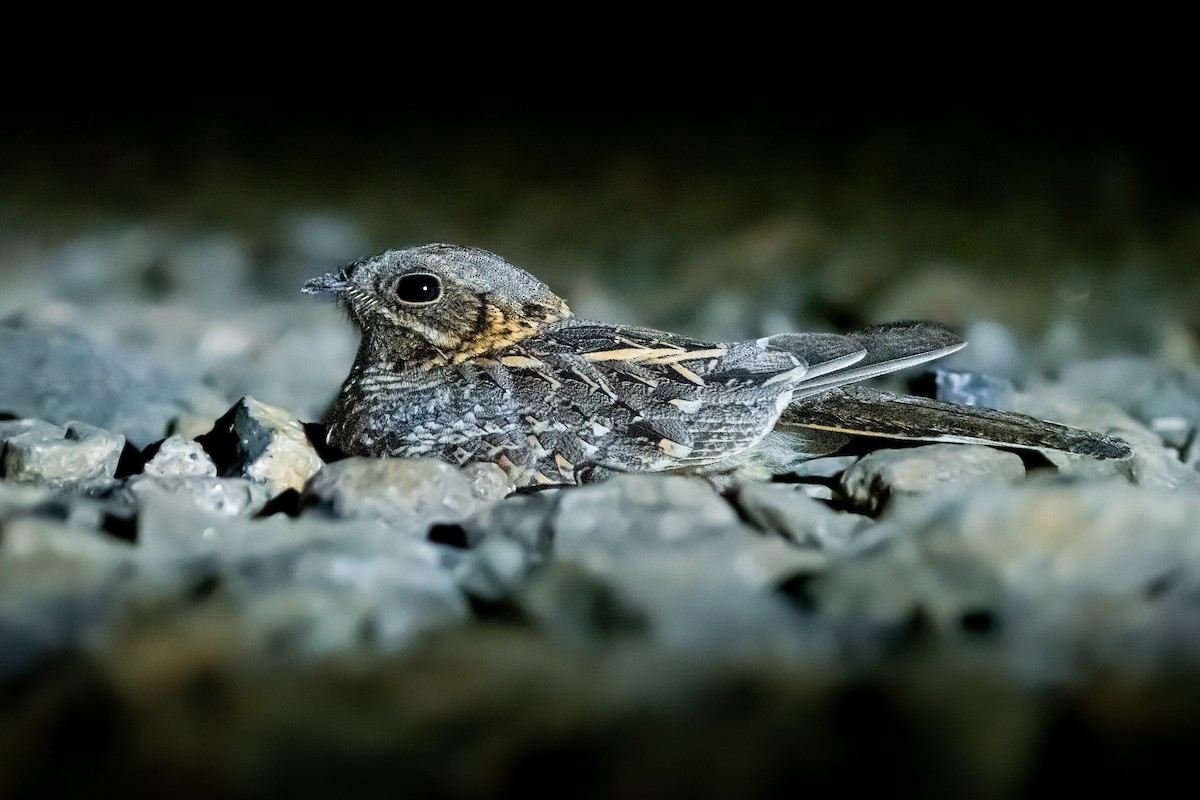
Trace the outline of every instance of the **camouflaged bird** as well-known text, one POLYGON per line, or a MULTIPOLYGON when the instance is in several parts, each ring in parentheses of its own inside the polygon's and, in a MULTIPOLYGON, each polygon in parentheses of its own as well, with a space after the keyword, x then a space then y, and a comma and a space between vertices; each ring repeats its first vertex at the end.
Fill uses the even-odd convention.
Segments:
POLYGON ((966 344, 947 328, 932 322, 904 322, 872 327, 848 334, 792 333, 733 343, 716 343, 649 329, 578 320, 563 301, 533 276, 489 252, 443 243, 378 254, 307 282, 301 291, 333 293, 363 334, 357 357, 328 417, 327 443, 348 454, 384 457, 436 457, 457 465, 485 461, 501 466, 516 486, 587 483, 617 472, 684 471, 704 475, 719 486, 785 473, 802 460, 834 452, 855 435, 1059 450, 1105 459, 1130 456, 1121 440, 1020 415, 903 396, 846 385, 952 353, 966 344))

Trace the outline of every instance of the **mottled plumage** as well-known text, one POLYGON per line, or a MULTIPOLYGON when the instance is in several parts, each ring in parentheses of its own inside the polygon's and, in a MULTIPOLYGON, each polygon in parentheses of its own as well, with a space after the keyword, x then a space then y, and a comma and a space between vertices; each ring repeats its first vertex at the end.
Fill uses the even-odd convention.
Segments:
POLYGON ((1019 415, 896 396, 846 384, 947 355, 966 344, 938 323, 907 321, 846 334, 794 333, 735 343, 715 343, 658 331, 575 319, 564 301, 531 275, 484 251, 439 243, 376 255, 304 284, 304 292, 333 292, 363 334, 357 357, 327 420, 329 444, 347 453, 384 457, 432 456, 457 464, 488 460, 501 466, 517 486, 584 483, 613 473, 681 470, 703 474, 719 484, 778 473, 807 458, 832 452, 854 435, 945 441, 968 441, 1079 452, 1099 458, 1127 458, 1128 448, 1116 439, 1019 415))

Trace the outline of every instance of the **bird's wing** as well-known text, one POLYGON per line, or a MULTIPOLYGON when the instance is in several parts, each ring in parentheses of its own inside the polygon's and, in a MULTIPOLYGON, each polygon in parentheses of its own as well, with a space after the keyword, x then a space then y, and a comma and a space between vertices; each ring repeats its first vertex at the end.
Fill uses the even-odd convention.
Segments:
POLYGON ((810 375, 798 386, 795 395, 797 399, 821 393, 830 388, 864 380, 942 357, 965 347, 966 342, 949 329, 937 323, 922 321, 906 321, 873 326, 839 336, 857 345, 865 352, 862 358, 841 368, 810 375))
POLYGON ((826 333, 790 333, 730 344, 717 343, 650 329, 581 322, 575 322, 555 330, 548 349, 554 352, 580 355, 584 360, 608 370, 639 377, 653 377, 657 381, 679 382, 726 392, 765 386, 774 395, 785 389, 849 367, 869 355, 861 336, 826 333))
POLYGON ((865 355, 859 343, 831 334, 792 334, 727 345, 644 328, 573 322, 522 342, 500 360, 520 396, 529 396, 530 417, 551 416, 565 422, 567 430, 546 434, 574 448, 567 460, 586 452, 592 462, 615 469, 658 470, 706 464, 732 456, 756 444, 771 428, 803 378, 842 367, 865 355), (520 385, 529 374, 541 378, 527 390, 520 385))

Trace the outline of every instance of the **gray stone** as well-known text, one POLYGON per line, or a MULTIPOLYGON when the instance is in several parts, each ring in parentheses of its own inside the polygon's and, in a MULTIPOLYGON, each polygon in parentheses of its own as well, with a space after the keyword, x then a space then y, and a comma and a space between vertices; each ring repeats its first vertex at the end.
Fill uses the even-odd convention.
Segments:
POLYGON ((1017 396, 1016 405, 1020 412, 1121 437, 1131 446, 1133 458, 1123 461, 1099 461, 1085 457, 1047 451, 1046 456, 1062 475, 1085 480, 1103 480, 1132 483, 1150 489, 1200 488, 1200 475, 1181 461, 1177 452, 1164 444, 1160 437, 1109 402, 1082 399, 1067 387, 1041 385, 1017 396))
POLYGON ((842 491, 855 507, 871 514, 878 513, 894 496, 915 495, 952 487, 959 488, 968 483, 978 481, 1001 483, 1017 481, 1024 477, 1025 469, 1020 457, 1014 454, 979 445, 935 444, 911 448, 878 450, 865 456, 843 474, 841 481, 842 491))
POLYGON ((1182 462, 1194 471, 1200 471, 1200 430, 1193 435, 1191 439, 1183 449, 1180 456, 1182 462))
POLYGON ((163 586, 207 583, 234 612, 245 647, 254 653, 283 658, 307 657, 337 653, 383 653, 404 647, 428 631, 466 620, 470 613, 455 576, 443 558, 443 547, 402 535, 374 520, 333 521, 310 517, 291 519, 278 514, 258 521, 213 514, 181 504, 178 499, 153 491, 144 496, 139 521, 139 551, 145 571, 178 576, 163 586))
POLYGON ((998 322, 985 320, 970 324, 965 330, 963 338, 969 343, 968 347, 936 362, 942 369, 969 373, 986 377, 990 380, 1008 384, 1011 391, 1011 380, 1023 378, 1029 369, 1029 360, 1012 331, 1006 326, 998 322))
POLYGON ((1193 364, 1186 367, 1174 366, 1164 361, 1130 357, 1116 357, 1078 362, 1064 367, 1061 380, 1062 385, 1084 399, 1110 401, 1160 436, 1164 444, 1177 450, 1182 449, 1193 431, 1200 427, 1200 371, 1193 364))
MULTIPOLYGON (((536 511, 539 517, 553 504, 554 545, 546 562, 522 575, 515 565, 509 575, 520 575, 517 585, 495 578, 481 588, 497 593, 507 590, 529 618, 551 635, 571 644, 592 647, 615 638, 643 638, 666 650, 700 654, 715 660, 733 659, 766 652, 795 654, 796 647, 814 658, 821 649, 773 590, 774 583, 800 567, 814 569, 823 557, 773 537, 765 537, 739 520, 733 507, 700 478, 666 475, 619 475, 603 483, 564 490, 536 511)), ((504 553, 504 565, 517 564, 515 554, 504 553)), ((523 529, 528 537, 541 534, 538 526, 523 529)), ((482 543, 487 544, 503 534, 488 533, 482 543)))
POLYGON ((492 463, 478 462, 465 465, 461 469, 462 473, 470 483, 473 496, 477 498, 488 502, 502 498, 509 494, 514 489, 505 472, 492 463))
POLYGON ((515 595, 526 615, 551 636, 577 646, 592 647, 629 637, 646 641, 654 648, 704 659, 708 663, 768 656, 818 662, 829 655, 829 643, 817 622, 797 618, 773 587, 787 575, 800 570, 820 570, 824 558, 776 539, 767 539, 746 530, 716 538, 694 537, 675 541, 671 547, 627 547, 621 552, 551 561, 529 575, 515 595))
POLYGON ((77 420, 118 433, 140 449, 165 436, 170 419, 187 409, 182 400, 196 380, 179 377, 113 346, 100 345, 75 332, 20 324, 0 324, 0 412, 23 418, 36 418, 59 424, 77 420))
POLYGON ((144 466, 144 474, 155 477, 180 476, 216 476, 217 472, 215 464, 199 443, 192 440, 187 440, 179 435, 173 435, 162 442, 157 452, 144 466))
POLYGON ((6 598, 51 596, 57 593, 82 591, 113 582, 126 573, 135 556, 134 548, 96 531, 80 531, 60 521, 32 516, 26 516, 6 521, 0 547, 0 595, 6 598))
POLYGON ((747 519, 763 530, 778 533, 787 540, 800 546, 835 552, 845 549, 859 531, 873 524, 870 518, 846 512, 835 511, 826 504, 807 495, 802 485, 782 484, 747 484, 739 490, 737 501, 747 519))
POLYGON ((215 514, 230 516, 249 516, 261 510, 271 496, 266 487, 243 478, 220 478, 207 475, 167 475, 159 477, 148 475, 132 477, 127 486, 137 506, 143 505, 147 496, 153 494, 173 498, 170 502, 182 502, 191 507, 215 514))
POLYGON ((2 474, 6 480, 24 484, 43 485, 54 488, 91 489, 104 487, 112 483, 125 442, 123 437, 81 422, 69 422, 64 426, 52 425, 40 420, 21 420, 0 423, 0 441, 3 447, 2 474))
POLYGON ((461 522, 468 544, 472 549, 493 538, 502 538, 515 542, 535 560, 542 561, 552 552, 554 516, 559 501, 563 495, 563 489, 548 489, 539 492, 508 497, 501 502, 489 504, 461 522))
POLYGON ((806 496, 817 500, 828 501, 834 500, 835 494, 832 487, 824 484, 815 483, 795 483, 796 491, 806 496))
POLYGON ((212 308, 223 308, 240 302, 245 296, 246 279, 251 270, 251 259, 246 242, 238 236, 212 233, 176 243, 166 258, 161 261, 157 277, 165 294, 182 296, 192 302, 212 308))
POLYGON ((458 523, 503 497, 509 488, 500 468, 490 464, 460 469, 437 459, 385 459, 354 457, 327 464, 307 483, 302 498, 306 505, 313 505, 336 517, 375 519, 413 536, 423 537, 431 525, 458 523))
POLYGON ((1059 680, 1095 669, 1164 667, 1181 659, 1194 664, 1200 657, 1200 639, 1195 622, 1200 611, 1200 540, 1195 536, 1200 497, 1190 492, 1149 491, 1118 483, 1064 483, 1060 481, 971 488, 952 495, 932 495, 904 504, 878 526, 879 537, 850 556, 833 563, 819 586, 817 606, 838 632, 847 661, 872 660, 901 641, 918 635, 955 645, 998 647, 1006 664, 1034 680, 1059 680))
POLYGON ((1135 411, 1135 417, 1144 420, 1149 427, 1160 436, 1164 444, 1177 450, 1182 450, 1200 428, 1200 387, 1188 389, 1196 394, 1184 394, 1185 390, 1177 385, 1170 385, 1144 400, 1135 411))
POLYGON ((409 540, 410 551, 390 546, 346 546, 345 531, 337 539, 305 540, 302 545, 240 558, 221 570, 230 593, 239 600, 247 627, 246 634, 253 648, 278 656, 392 652, 411 644, 423 633, 468 619, 468 607, 453 575, 441 568, 435 548, 424 543, 409 540))
POLYGON ((697 540, 710 539, 745 532, 733 508, 714 491, 709 483, 700 478, 653 474, 649 475, 618 475, 602 483, 582 487, 564 493, 559 501, 554 523, 554 554, 560 558, 586 558, 593 554, 615 553, 646 548, 692 544, 697 540))
POLYGON ((135 570, 133 548, 91 531, 80 531, 62 521, 33 516, 5 519, 0 544, 0 677, 27 672, 52 655, 90 646, 105 635, 116 621, 121 591, 135 570))
MULTIPOLYGON (((244 514, 228 514, 233 503, 216 509, 203 502, 197 502, 188 485, 206 485, 213 479, 195 477, 168 479, 143 478, 130 483, 129 490, 136 503, 139 552, 147 562, 169 563, 204 558, 235 557, 259 544, 266 546, 280 537, 278 524, 273 517, 260 521, 248 520, 244 514), (255 531, 261 532, 260 540, 255 538, 255 531)), ((250 482, 241 479, 222 479, 246 485, 250 482)))
POLYGON ((4 535, 2 527, 10 521, 22 518, 37 518, 64 524, 71 529, 93 534, 102 529, 107 518, 113 515, 128 517, 133 511, 107 492, 99 493, 102 499, 84 493, 66 492, 43 485, 23 485, 8 481, 0 481, 0 536, 4 535))
POLYGON ((323 463, 308 439, 303 427, 288 411, 260 402, 250 397, 244 397, 217 422, 212 431, 197 439, 213 458, 222 477, 241 476, 262 484, 274 495, 288 489, 301 490, 308 479, 318 472, 323 463))
MULTIPOLYGON (((252 310, 207 322, 208 339, 214 344, 205 361, 204 379, 227 397, 251 396, 271 402, 286 401, 287 409, 304 421, 314 421, 321 418, 345 377, 347 365, 353 361, 358 339, 352 326, 347 325, 339 310, 327 305, 287 302, 268 303, 259 301, 252 310)), ((304 278, 299 276, 279 297, 292 298, 304 278)))
POLYGON ((456 573, 460 586, 472 596, 487 600, 498 600, 508 595, 516 589, 531 571, 535 563, 529 550, 513 539, 494 536, 485 540, 470 552, 469 556, 459 563, 456 573))
POLYGON ((1011 410, 1013 401, 1014 389, 1013 384, 1009 380, 975 372, 940 369, 935 371, 936 399, 967 406, 974 406, 1005 410, 1011 410))
POLYGON ((563 562, 553 564, 537 573, 522 589, 519 599, 522 610, 541 629, 554 638, 576 646, 593 647, 628 637, 645 637, 651 628, 648 613, 637 600, 628 596, 603 575, 576 563, 563 562))
POLYGON ((820 478, 831 479, 835 478, 859 460, 858 455, 848 455, 846 456, 828 456, 811 459, 801 462, 792 469, 789 474, 802 478, 820 478))
POLYGON ((66 430, 64 426, 52 423, 39 419, 18 419, 14 420, 0 420, 0 455, 10 439, 24 437, 28 440, 41 440, 52 441, 64 438, 66 430))
POLYGON ((61 496, 57 493, 45 487, 24 485, 6 481, 0 481, 0 523, 10 517, 33 512, 59 500, 61 496))

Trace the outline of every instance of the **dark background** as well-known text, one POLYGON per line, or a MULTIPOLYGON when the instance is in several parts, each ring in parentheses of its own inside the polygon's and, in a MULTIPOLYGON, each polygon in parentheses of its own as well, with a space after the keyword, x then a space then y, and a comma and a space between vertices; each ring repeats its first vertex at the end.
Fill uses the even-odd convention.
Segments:
POLYGON ((746 66, 713 83, 716 67, 676 80, 662 74, 613 82, 562 75, 565 92, 548 80, 554 65, 546 64, 540 81, 478 71, 462 85, 426 78, 435 68, 393 64, 398 79, 390 86, 369 66, 367 83, 344 63, 326 76, 309 70, 177 81, 169 67, 160 84, 103 70, 55 88, 17 82, 8 100, 0 143, 3 231, 7 236, 64 236, 95 225, 157 219, 190 229, 221 227, 270 241, 273 218, 289 207, 321 206, 349 214, 364 225, 371 248, 455 237, 554 269, 554 255, 563 250, 591 251, 604 263, 620 261, 622 247, 669 271, 672 254, 781 215, 807 216, 835 239, 878 238, 899 251, 897 261, 943 256, 972 264, 1001 264, 1018 276, 1073 258, 1101 271, 1137 257, 1146 265, 1184 266, 1195 249, 1200 160, 1195 144, 1200 128, 1171 82, 1186 77, 1173 70, 1076 61, 1068 50, 1058 71, 1039 75, 1033 65, 983 78, 948 61, 941 73, 882 62, 858 80, 832 62, 823 73, 795 65, 790 74, 768 66, 756 82, 746 66))

